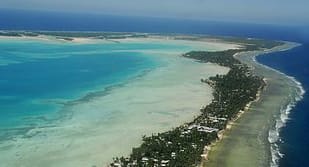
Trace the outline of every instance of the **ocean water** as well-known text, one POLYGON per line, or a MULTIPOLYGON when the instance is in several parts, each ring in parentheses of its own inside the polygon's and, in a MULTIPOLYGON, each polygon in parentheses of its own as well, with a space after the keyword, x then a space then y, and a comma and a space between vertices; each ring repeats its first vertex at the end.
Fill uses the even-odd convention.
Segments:
MULTIPOLYGON (((277 162, 277 165, 286 167, 295 166, 309 166, 307 158, 309 153, 309 137, 307 133, 309 125, 308 121, 309 117, 309 109, 308 92, 301 96, 297 95, 293 96, 287 106, 283 106, 281 113, 282 113, 280 118, 277 122, 277 131, 279 132, 277 140, 273 140, 276 146, 275 150, 280 152, 276 155, 281 159, 277 162)), ((308 66, 309 62, 309 49, 308 44, 304 43, 303 45, 294 49, 287 51, 258 56, 257 59, 260 62, 271 67, 281 71, 287 75, 295 77, 301 84, 304 89, 308 91, 309 82, 308 78, 309 70, 308 66)))
MULTIPOLYGON (((136 32, 151 32, 176 33, 222 35, 284 40, 298 42, 304 45, 289 51, 281 52, 257 57, 258 61, 264 64, 279 70, 299 81, 304 89, 308 90, 309 83, 308 78, 309 30, 308 25, 266 25, 209 21, 207 22, 200 21, 180 20, 134 17, 106 16, 74 14, 40 12, 0 10, 0 29, 7 30, 40 30, 71 31, 113 31, 136 32)), ((308 93, 306 93, 301 100, 295 103, 296 98, 292 98, 290 105, 283 106, 280 125, 276 132, 278 139, 275 143, 280 154, 277 154, 279 161, 274 165, 287 166, 309 166, 306 159, 308 154, 309 146, 308 138, 309 100, 308 93)), ((51 113, 63 103, 69 101, 93 89, 93 84, 90 87, 84 86, 85 91, 81 92, 67 92, 66 99, 57 99, 57 95, 51 98, 60 103, 50 105, 48 101, 44 108, 51 113)), ((25 61, 23 57, 17 57, 13 60, 8 59, 2 55, 0 64, 13 64, 17 62, 25 61)), ((2 100, 7 104, 13 104, 17 97, 9 95, 10 96, 1 96, 2 100)), ((65 59, 72 59, 72 57, 68 56, 61 60, 63 54, 52 54, 51 57, 56 61, 67 61, 65 59), (54 56, 59 56, 59 59, 55 59, 54 56)), ((31 61, 25 63, 34 63, 38 61, 36 57, 32 57, 31 61)), ((0 78, 0 84, 4 86, 7 81, 0 78)), ((139 70, 134 69, 130 74, 137 75, 139 70)), ((7 126, 11 121, 5 121, 0 124, 7 126)), ((147 63, 153 64, 154 69, 157 64, 152 61, 147 61, 147 63)), ((39 107, 42 102, 32 101, 39 107)), ((49 59, 43 60, 39 59, 44 67, 44 61, 50 61, 49 59)), ((141 61, 145 61, 143 55, 138 55, 143 57, 141 61)), ((18 119, 13 121, 14 125, 18 119)), ((31 54, 31 56, 35 56, 37 54, 31 54)), ((102 82, 98 78, 97 82, 102 82)), ((113 78, 115 82, 118 78, 113 78)), ((36 96, 46 96, 37 94, 36 96)), ((64 73, 62 77, 66 78, 64 73)), ((16 64, 15 70, 18 69, 16 64)), ((56 81, 54 84, 60 83, 56 81)), ((1 70, 5 67, 0 67, 1 70)), ((52 51, 52 49, 45 52, 52 51)))
POLYGON ((257 38, 286 40, 295 41, 305 41, 309 42, 309 35, 308 24, 300 25, 284 25, 256 24, 233 22, 207 21, 200 21, 176 19, 168 19, 156 18, 140 17, 118 16, 86 14, 70 13, 59 13, 36 11, 10 10, 0 9, 0 30, 34 30, 57 31, 99 31, 122 32, 133 32, 174 33, 197 34, 222 35, 227 36, 253 37, 257 38))
POLYGON ((211 88, 199 82, 201 78, 227 73, 228 69, 217 65, 201 63, 179 56, 183 53, 193 50, 223 50, 236 46, 232 44, 221 45, 196 42, 164 40, 126 40, 117 42, 100 40, 81 42, 67 42, 55 39, 1 38, 0 43, 0 144, 0 161, 3 166, 51 166, 81 166, 106 165, 114 157, 128 154, 132 148, 140 143, 142 135, 165 131, 189 120, 199 113, 199 108, 212 100, 211 88), (35 162, 30 160, 36 158, 35 162))

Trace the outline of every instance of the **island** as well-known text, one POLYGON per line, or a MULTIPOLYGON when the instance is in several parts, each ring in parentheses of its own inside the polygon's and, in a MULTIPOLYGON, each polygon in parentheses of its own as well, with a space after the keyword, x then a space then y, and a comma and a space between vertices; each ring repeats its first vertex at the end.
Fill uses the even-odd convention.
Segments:
POLYGON ((180 167, 199 166, 207 160, 211 144, 221 139, 225 129, 230 128, 232 122, 239 118, 244 111, 248 111, 252 102, 259 100, 260 94, 267 84, 264 77, 253 73, 253 67, 247 64, 242 63, 236 56, 240 52, 261 51, 284 45, 285 43, 281 41, 271 41, 251 39, 247 40, 241 39, 224 39, 236 42, 245 43, 243 48, 212 52, 206 51, 192 51, 182 55, 187 58, 194 59, 202 63, 213 63, 227 67, 231 70, 225 75, 218 75, 208 78, 201 78, 201 82, 210 85, 213 89, 213 99, 211 103, 201 108, 201 114, 192 121, 166 132, 143 137, 143 142, 139 147, 133 148, 132 152, 129 157, 115 157, 110 166, 114 167, 129 166, 147 166, 151 167, 156 166, 175 166, 180 167))
MULTIPOLYGON (((268 138, 269 129, 274 126, 274 121, 273 115, 278 114, 282 103, 286 101, 285 97, 293 91, 300 90, 300 84, 296 81, 277 71, 269 68, 255 61, 255 56, 272 52, 282 51, 293 48, 300 44, 283 41, 274 41, 261 39, 230 37, 224 37, 205 35, 168 34, 152 33, 129 33, 107 32, 63 32, 41 31, 32 32, 22 31, 0 31, 0 36, 7 38, 26 38, 60 42, 61 43, 74 43, 80 45, 84 43, 109 42, 116 44, 120 43, 126 40, 137 40, 142 43, 145 40, 156 40, 191 41, 235 44, 240 47, 225 50, 217 51, 193 50, 182 54, 181 58, 203 64, 207 63, 219 65, 228 69, 227 73, 199 79, 198 83, 212 88, 212 94, 213 98, 211 102, 202 106, 198 115, 193 119, 170 130, 158 133, 154 132, 150 135, 144 135, 139 146, 135 145, 130 154, 116 157, 110 161, 109 166, 113 167, 154 166, 175 166, 179 167, 202 166, 245 166, 268 166, 273 160, 271 147, 268 138)), ((85 98, 94 97, 90 95, 85 98)))

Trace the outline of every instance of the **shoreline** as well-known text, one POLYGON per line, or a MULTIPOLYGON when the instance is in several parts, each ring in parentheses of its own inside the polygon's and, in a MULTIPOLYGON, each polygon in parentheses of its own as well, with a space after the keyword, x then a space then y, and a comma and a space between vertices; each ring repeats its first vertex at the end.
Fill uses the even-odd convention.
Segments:
MULTIPOLYGON (((286 94, 282 93, 282 99, 277 99, 278 103, 277 110, 273 110, 263 106, 263 109, 272 111, 271 113, 265 114, 264 119, 266 119, 266 126, 261 124, 262 132, 251 130, 243 127, 251 120, 255 117, 263 117, 263 114, 251 114, 261 110, 258 104, 260 103, 260 106, 265 103, 265 97, 270 100, 268 105, 271 105, 271 94, 274 98, 277 95, 269 93, 275 87, 281 86, 279 83, 274 82, 274 76, 284 82, 281 83, 282 89, 290 89, 290 87, 294 88, 293 91, 301 90, 300 97, 304 93, 301 88, 301 84, 293 78, 279 71, 264 65, 256 61, 256 57, 260 55, 271 53, 284 51, 292 49, 300 45, 300 44, 289 42, 285 42, 284 45, 261 51, 251 51, 237 54, 235 57, 245 64, 249 64, 254 68, 253 71, 258 75, 266 76, 267 84, 261 93, 261 99, 252 103, 251 108, 240 117, 241 120, 237 120, 233 122, 234 126, 227 130, 224 134, 223 139, 215 143, 210 151, 207 151, 208 159, 202 166, 212 167, 213 166, 231 166, 244 166, 248 165, 253 166, 277 166, 278 157, 280 153, 272 147, 275 141, 271 142, 271 138, 270 134, 273 127, 277 127, 275 132, 277 134, 281 127, 276 126, 278 116, 280 120, 282 108, 282 103, 284 103, 286 94), (251 140, 241 142, 237 142, 234 138, 239 139, 237 136, 241 134, 245 137, 249 137, 244 134, 250 134, 251 140), (249 152, 260 152, 256 155, 249 152), (228 147, 232 142, 234 146, 228 147), (247 130, 252 132, 244 132, 247 130), (241 149, 241 147, 247 147, 241 149), (242 129, 238 128, 242 127, 242 129)), ((292 102, 294 105, 299 99, 292 102)), ((271 108, 276 108, 276 106, 272 106, 271 108)), ((290 102, 286 105, 289 106, 290 102)))
MULTIPOLYGON (((280 139, 279 133, 282 127, 283 129, 286 123, 289 118, 290 110, 296 106, 297 102, 301 101, 305 92, 304 88, 303 88, 301 83, 292 76, 290 76, 278 70, 272 68, 263 64, 258 62, 255 57, 262 55, 263 54, 259 54, 252 57, 253 61, 259 65, 270 70, 274 71, 280 75, 281 75, 287 79, 287 82, 292 82, 289 84, 292 84, 294 88, 293 92, 290 92, 289 96, 293 96, 293 99, 288 100, 286 104, 282 105, 280 110, 275 120, 275 126, 270 128, 269 130, 268 141, 270 145, 271 161, 270 163, 269 163, 271 167, 277 167, 279 162, 280 157, 281 159, 284 155, 280 152, 279 147, 277 143, 280 139)), ((269 51, 266 51, 266 54, 270 53, 279 52, 290 50, 295 48, 301 46, 301 44, 293 42, 286 42, 285 46, 279 46, 269 51)))
MULTIPOLYGON (((133 149, 132 154, 127 158, 115 158, 111 166, 139 166, 143 165, 150 166, 154 165, 169 166, 185 166, 198 165, 197 162, 199 162, 204 149, 205 145, 209 145, 213 141, 220 135, 222 129, 229 127, 234 120, 240 117, 239 109, 244 108, 243 110, 248 109, 250 104, 255 100, 259 98, 259 91, 265 84, 262 78, 252 74, 251 73, 250 67, 236 59, 233 55, 241 51, 255 50, 264 45, 261 41, 256 40, 252 42, 254 46, 249 46, 250 43, 242 49, 221 51, 217 52, 205 51, 193 51, 185 54, 182 56, 189 58, 194 59, 203 63, 208 62, 215 63, 221 66, 225 66, 230 68, 229 74, 208 78, 210 79, 201 79, 201 82, 207 83, 209 85, 214 88, 213 93, 215 97, 212 102, 212 103, 202 108, 201 109, 202 114, 190 122, 174 129, 160 134, 154 134, 150 137, 144 137, 142 145, 133 149), (187 145, 190 140, 192 147, 187 145), (159 152, 155 150, 170 150, 159 152), (221 93, 222 94, 222 98, 226 100, 221 101, 221 93), (175 147, 171 151, 169 147, 175 147)), ((268 47, 279 44, 279 42, 265 44, 268 47)))
MULTIPOLYGON (((133 42, 138 43, 145 43, 158 42, 180 44, 185 44, 189 46, 194 46, 197 48, 203 48, 203 46, 211 46, 212 51, 221 50, 222 48, 231 49, 239 49, 242 47, 242 43, 232 42, 224 39, 229 37, 219 36, 213 36, 207 37, 209 36, 191 35, 183 35, 177 34, 173 35, 165 34, 143 33, 127 33, 131 35, 128 36, 121 34, 119 38, 116 35, 104 37, 88 36, 64 36, 53 34, 58 32, 51 31, 50 34, 44 34, 44 32, 37 32, 36 36, 27 36, 25 32, 15 32, 17 33, 21 33, 21 36, 10 36, 0 35, 0 40, 11 39, 21 39, 38 40, 54 42, 59 42, 81 44, 85 44, 108 43, 129 43, 133 42), (142 34, 144 36, 138 36, 142 34)), ((62 35, 65 35, 66 32, 61 32, 62 35)), ((101 33, 109 34, 105 32, 101 33)), ((84 32, 79 32, 82 34, 84 32)))
MULTIPOLYGON (((188 42, 198 42, 203 43, 208 41, 207 37, 203 38, 203 40, 199 41, 194 36, 191 40, 185 39, 191 36, 161 36, 159 35, 157 36, 138 38, 112 39, 113 41, 105 39, 81 38, 77 38, 73 37, 69 39, 66 37, 56 38, 49 36, 43 35, 45 38, 44 39, 38 38, 38 40, 62 41, 84 44, 89 42, 100 41, 116 42, 123 41, 140 42, 145 41, 149 42, 158 40, 163 41, 163 40, 169 42, 169 40, 174 41, 180 42, 184 41, 188 42), (164 39, 166 38, 173 38, 171 39, 164 39)), ((238 123, 244 119, 243 117, 255 107, 256 103, 265 100, 260 96, 264 96, 264 91, 273 88, 269 88, 267 83, 267 86, 261 91, 259 89, 255 95, 256 98, 245 105, 245 109, 243 111, 239 111, 236 116, 229 121, 224 129, 218 133, 219 141, 213 146, 214 148, 223 141, 229 136, 230 131, 234 131, 235 126, 242 126, 238 123)), ((234 58, 241 60, 242 64, 248 64, 243 60, 241 55, 244 55, 248 57, 252 57, 251 63, 256 66, 263 66, 255 61, 255 56, 262 54, 281 51, 289 49, 287 45, 286 49, 284 46, 288 44, 285 41, 285 45, 276 47, 269 49, 265 49, 262 51, 248 51, 234 54, 234 58)), ((215 43, 219 45, 220 48, 227 44, 234 44, 232 49, 240 50, 241 43, 225 41, 224 37, 216 39, 219 41, 214 40, 210 37, 210 41, 215 43), (220 43, 224 45, 220 46, 220 43)), ((205 152, 204 157, 208 158, 209 153, 211 154, 213 150, 205 152)), ((252 39, 244 39, 243 45, 247 43, 244 41, 249 41, 252 39)), ((207 147, 203 148, 209 150, 209 144, 207 147)), ((256 73, 259 77, 261 73, 257 72, 256 73)), ((266 79, 267 81, 272 82, 271 77, 270 80, 266 79)), ((27 38, 25 37, 15 37, 18 38, 27 38)), ((34 39, 37 37, 28 37, 34 39)), ((230 167, 230 163, 225 163, 229 165, 230 167)), ((256 71, 254 68, 251 70, 256 71)), ((1 40, 4 37, 0 37, 1 40)), ((223 164, 219 166, 224 166, 223 164)), ((225 149, 224 147, 225 151, 228 151, 225 149)), ((10 38, 12 37, 7 37, 10 38)), ((265 68, 267 67, 262 67, 265 68)))
MULTIPOLYGON (((146 82, 127 85, 135 88, 129 90, 132 92, 146 92, 149 98, 137 97, 139 98, 129 98, 131 97, 120 93, 129 93, 122 91, 125 89, 118 89, 116 96, 117 104, 109 102, 109 96, 98 102, 89 104, 97 107, 94 109, 82 104, 73 109, 79 110, 87 107, 85 112, 79 112, 77 119, 70 122, 63 127, 39 128, 33 129, 28 133, 36 135, 34 138, 21 140, 17 139, 11 143, 12 148, 16 146, 17 151, 7 151, 1 159, 9 164, 18 165, 22 164, 25 166, 41 166, 45 164, 60 166, 64 164, 67 166, 79 166, 78 164, 89 166, 94 165, 100 166, 103 162, 109 163, 115 152, 119 152, 115 156, 118 154, 128 154, 132 146, 139 145, 143 134, 151 135, 152 132, 159 132, 167 130, 194 118, 194 116, 199 114, 199 108, 206 101, 211 101, 210 97, 211 91, 208 85, 200 83, 200 77, 208 77, 222 72, 226 72, 225 68, 213 64, 207 65, 199 63, 194 60, 185 59, 178 54, 172 57, 171 56, 157 55, 166 58, 159 61, 167 61, 171 63, 170 67, 164 68, 153 74, 156 78, 151 77, 146 80, 146 82), (87 134, 83 132, 85 128, 79 118, 81 118, 95 122, 103 121, 100 116, 91 117, 96 114, 93 110, 106 109, 115 104, 122 111, 122 105, 125 109, 125 115, 120 115, 114 116, 116 120, 112 119, 108 122, 120 122, 113 128, 104 128, 106 131, 97 131, 99 128, 98 123, 95 128, 91 128, 91 136, 85 139, 81 140, 77 137, 70 138, 73 135, 78 135, 81 133, 86 136, 87 134), (150 84, 154 85, 154 81, 157 81, 156 91, 152 94, 140 88, 150 84), (103 138, 108 136, 106 132, 113 133, 118 136, 119 140, 112 137, 110 143, 103 138), (158 103, 158 107, 151 107, 146 111, 142 108, 148 103, 158 103), (139 116, 135 119, 142 118, 138 121, 131 119, 128 121, 122 121, 130 115, 139 116), (134 104, 139 104, 139 109, 135 108, 129 108, 134 104), (35 157, 39 161, 27 161, 31 157, 35 157), (110 151, 114 153, 109 157, 104 153, 110 151), (154 123, 147 126, 142 124, 148 121, 154 123), (164 99, 157 99, 155 98, 163 95, 164 95, 164 99), (52 134, 45 139, 45 133, 52 134), (165 99, 174 99, 173 104, 169 100, 164 100, 165 99), (177 86, 167 82, 176 82, 177 86), (141 112, 132 113, 131 111, 137 110, 141 112), (187 71, 181 71, 185 66, 187 71), (126 138, 126 141, 122 141, 121 138, 126 138), (67 139, 72 141, 67 144, 67 139), (76 161, 71 157, 77 157, 76 161), (44 138, 44 142, 39 140, 44 138), (46 155, 44 150, 48 150, 46 155), (59 162, 54 160, 60 159, 59 162), (129 130, 133 130, 132 134, 129 130), (118 144, 115 149, 116 142, 118 144), (84 154, 89 153, 89 156, 84 154), (88 146, 84 148, 83 145, 88 146), (50 144, 44 144, 46 142, 50 144), (62 161, 66 159, 66 162, 62 161)), ((25 38, 17 38, 22 40, 25 38)), ((110 107, 115 109, 114 106, 110 107)))
POLYGON ((210 144, 211 145, 207 145, 204 147, 204 151, 202 155, 201 155, 203 159, 202 160, 200 167, 206 166, 209 159, 208 157, 210 152, 211 152, 212 148, 216 146, 216 144, 217 144, 222 141, 225 136, 227 131, 232 129, 234 124, 236 123, 236 121, 242 117, 242 115, 249 111, 252 104, 252 103, 257 102, 260 100, 260 97, 263 90, 266 89, 267 85, 267 83, 266 79, 263 79, 265 84, 263 88, 262 86, 258 91, 256 95, 256 99, 247 103, 247 104, 244 110, 240 110, 236 117, 232 120, 228 122, 225 128, 219 132, 218 133, 218 139, 210 144))

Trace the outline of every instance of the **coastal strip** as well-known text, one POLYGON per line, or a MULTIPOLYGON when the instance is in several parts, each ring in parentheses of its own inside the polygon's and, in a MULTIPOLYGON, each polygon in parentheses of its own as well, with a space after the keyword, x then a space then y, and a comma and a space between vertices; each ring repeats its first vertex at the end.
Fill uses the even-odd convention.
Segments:
POLYGON ((278 147, 276 143, 279 139, 279 131, 287 117, 286 114, 295 103, 300 100, 304 92, 300 84, 295 79, 284 74, 278 71, 265 66, 259 63, 254 58, 259 55, 288 50, 300 45, 298 43, 284 42, 284 44, 268 49, 255 51, 243 52, 236 54, 235 57, 242 62, 252 67, 252 71, 255 75, 264 76, 267 85, 260 95, 260 100, 255 102, 250 106, 249 111, 243 114, 241 118, 234 122, 232 128, 225 131, 222 141, 216 143, 208 153, 208 157, 207 161, 204 161, 203 166, 211 167, 224 166, 234 167, 243 166, 278 166, 278 161, 282 154, 280 154, 278 147))
MULTIPOLYGON (((200 63, 192 59, 185 58, 180 55, 191 50, 225 50, 236 46, 228 44, 221 46, 221 42, 215 43, 216 47, 207 43, 202 47, 194 41, 174 40, 162 37, 153 41, 152 38, 132 39, 128 42, 114 43, 108 43, 108 45, 116 45, 115 48, 127 49, 128 44, 134 44, 134 52, 140 52, 146 61, 149 57, 150 62, 141 64, 151 71, 140 77, 135 74, 131 81, 123 77, 119 83, 126 83, 118 87, 118 86, 109 93, 105 94, 105 84, 96 87, 94 78, 88 81, 92 83, 91 92, 100 94, 93 94, 88 91, 72 100, 60 99, 63 103, 56 109, 58 118, 49 122, 55 126, 49 127, 38 125, 24 131, 26 137, 22 134, 13 140, 5 141, 1 146, 3 154, 0 161, 7 166, 41 166, 45 164, 52 166, 105 166, 109 164, 114 156, 129 155, 132 148, 141 144, 142 134, 150 137, 151 133, 164 132, 194 119, 195 115, 200 115, 199 110, 202 105, 210 103, 213 97, 211 87, 206 84, 200 82, 200 79, 219 74, 226 74, 229 69, 210 63, 200 63), (148 50, 153 53, 144 53, 148 50), (38 159, 32 162, 31 159, 38 159)), ((48 45, 52 46, 56 45, 62 48, 68 48, 60 51, 68 50, 63 54, 54 55, 67 55, 66 53, 72 53, 72 59, 77 54, 84 53, 84 43, 76 44, 70 41, 64 42, 57 39, 49 41, 34 40, 30 39, 30 44, 34 43, 38 46, 48 45), (77 49, 77 52, 71 52, 71 49, 77 49)), ((90 53, 99 53, 102 59, 101 53, 105 53, 105 40, 94 40, 92 45, 90 53)), ((13 42, 11 44, 28 42, 28 36, 22 36, 15 39, 1 40, 2 43, 13 42)), ((47 105, 40 99, 36 99, 36 103, 47 105)), ((129 52, 125 54, 134 58, 136 54, 129 52)), ((29 121, 45 121, 35 117, 29 121)), ((85 56, 85 61, 94 57, 85 56)), ((43 47, 35 47, 42 51, 43 47)), ((48 98, 47 100, 55 100, 55 98, 48 98)), ((143 73, 142 69, 136 74, 143 73)), ((54 39, 53 35, 47 39, 54 39)), ((114 82, 111 86, 118 84, 114 82)), ((97 62, 102 62, 100 58, 97 62)), ((42 57, 46 58, 45 53, 42 57)))
MULTIPOLYGON (((237 53, 258 50, 262 50, 269 49, 284 43, 280 42, 267 42, 260 40, 243 40, 244 48, 216 52, 198 51, 194 51, 184 54, 184 56, 204 63, 208 62, 231 68, 227 75, 219 75, 206 79, 202 78, 201 82, 208 84, 213 88, 213 92, 214 100, 209 104, 201 109, 201 114, 191 122, 187 123, 167 132, 155 134, 149 137, 144 136, 142 145, 133 149, 130 157, 116 157, 110 165, 114 167, 117 166, 182 166, 186 167, 191 166, 199 166, 207 157, 208 146, 220 138, 220 134, 236 120, 241 116, 239 115, 249 108, 252 101, 258 100, 259 93, 265 86, 264 77, 253 74, 253 67, 243 63, 233 56, 237 53)), ((241 42, 239 39, 237 42, 241 42)))
MULTIPOLYGON (((140 36, 134 34, 129 35, 123 34, 107 34, 103 33, 102 38, 97 36, 100 34, 91 34, 76 33, 72 38, 72 34, 64 36, 62 32, 58 35, 53 32, 46 32, 47 34, 41 33, 30 35, 31 38, 53 39, 67 41, 83 42, 91 40, 132 40, 132 35, 134 40, 138 39, 142 42, 146 39, 166 39, 190 41, 208 41, 221 43, 221 42, 234 44, 244 47, 221 51, 193 51, 182 55, 187 58, 193 59, 201 63, 213 63, 230 68, 230 72, 225 75, 219 75, 208 78, 201 78, 201 82, 210 85, 213 89, 214 100, 210 104, 201 108, 201 114, 192 121, 166 132, 143 137, 143 141, 140 146, 133 149, 130 156, 115 158, 110 166, 199 166, 202 162, 202 166, 267 166, 276 164, 276 157, 281 156, 276 149, 276 140, 278 140, 278 117, 274 117, 274 112, 268 112, 269 108, 257 107, 258 104, 267 99, 268 105, 271 106, 275 103, 280 105, 280 109, 283 113, 294 105, 295 102, 291 103, 286 97, 291 95, 295 89, 301 93, 301 85, 291 78, 283 74, 257 63, 254 58, 256 55, 285 50, 297 46, 292 43, 254 39, 248 39, 224 37, 194 36, 178 36, 174 35, 164 36, 160 34, 140 36), (272 93, 278 91, 282 93, 276 95, 285 98, 285 101, 272 101, 276 98, 275 94, 270 98, 264 93, 269 91, 272 93), (266 74, 259 70, 260 68, 263 70, 267 69, 273 72, 279 73, 280 77, 266 74), (278 84, 272 84, 273 79, 278 79, 278 84), (45 35, 57 35, 56 38, 52 36, 45 37, 45 35), (277 128, 273 131, 268 130, 273 127, 277 128), (225 142, 231 140, 233 142, 225 142)), ((29 37, 27 33, 22 33, 20 37, 29 37)), ((295 99, 299 99, 298 95, 295 99)))

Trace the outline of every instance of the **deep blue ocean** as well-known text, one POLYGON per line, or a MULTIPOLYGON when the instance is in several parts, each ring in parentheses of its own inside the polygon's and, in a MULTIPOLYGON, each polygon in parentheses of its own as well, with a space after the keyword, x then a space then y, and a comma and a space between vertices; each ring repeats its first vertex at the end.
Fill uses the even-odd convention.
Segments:
MULTIPOLYGON (((289 116, 290 118, 287 122, 284 128, 282 128, 280 132, 281 140, 279 145, 280 147, 280 152, 284 154, 283 158, 280 161, 280 166, 287 167, 294 166, 300 167, 309 166, 308 158, 309 152, 309 111, 309 94, 305 93, 304 97, 292 110, 289 116)), ((287 51, 258 56, 257 59, 260 62, 271 67, 279 70, 290 76, 294 77, 300 82, 301 82, 304 89, 308 91, 309 85, 309 44, 304 44, 297 48, 287 51)))
MULTIPOLYGON (((294 77, 301 82, 306 91, 309 89, 309 26, 303 25, 298 25, 288 26, 252 24, 225 22, 181 20, 152 18, 134 17, 108 16, 56 13, 21 11, 0 10, 0 29, 5 30, 42 30, 65 31, 97 31, 130 32, 144 32, 175 33, 202 34, 249 37, 292 41, 302 43, 300 47, 284 52, 272 53, 271 56, 259 56, 256 60, 264 64, 272 67, 294 77)), ((280 162, 280 166, 288 167, 292 166, 299 167, 309 166, 308 156, 309 152, 309 95, 307 92, 302 99, 291 112, 290 118, 285 127, 281 130, 280 135, 282 139, 280 146, 280 150, 284 155, 280 162)), ((42 66, 53 68, 53 65, 60 65, 63 60, 59 61, 55 60, 54 63, 46 65, 42 61, 42 66)), ((31 81, 24 82, 20 86, 27 86, 31 81)), ((6 92, 6 89, 0 89, 2 95, 3 92, 9 94, 12 92, 6 92)), ((27 80, 32 77, 27 74, 23 74, 27 80)), ((20 68, 17 64, 12 70, 17 70, 20 68)), ((1 78, 7 74, 4 70, 4 73, 0 73, 1 78)), ((61 74, 61 77, 65 78, 65 74, 59 73, 54 75, 61 74)), ((37 84, 57 84, 55 83, 34 83, 37 84)), ((31 61, 24 66, 31 66, 31 61)), ((74 61, 79 61, 77 56, 74 61)), ((89 61, 95 61, 90 58, 89 61)), ((43 74, 41 79, 44 80, 43 74)))

